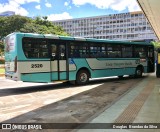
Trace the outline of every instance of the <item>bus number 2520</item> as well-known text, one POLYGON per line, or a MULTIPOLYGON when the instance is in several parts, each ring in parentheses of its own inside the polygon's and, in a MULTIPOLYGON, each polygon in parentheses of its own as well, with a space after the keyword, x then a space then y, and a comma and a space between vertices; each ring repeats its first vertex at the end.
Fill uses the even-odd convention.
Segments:
POLYGON ((31 68, 42 68, 43 66, 43 64, 31 64, 31 68))

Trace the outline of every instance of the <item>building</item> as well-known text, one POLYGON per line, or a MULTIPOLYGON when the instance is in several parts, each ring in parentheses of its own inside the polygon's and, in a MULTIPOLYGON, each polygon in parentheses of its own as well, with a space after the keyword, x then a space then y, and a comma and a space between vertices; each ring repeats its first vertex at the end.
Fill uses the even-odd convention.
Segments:
POLYGON ((151 25, 154 30, 156 35, 157 35, 157 36, 160 41, 160 23, 159 25, 160 19, 160 13, 159 15, 160 10, 159 5, 160 5, 160 1, 158 0, 137 0, 137 2, 141 8, 146 17, 149 21, 151 25))
POLYGON ((139 12, 135 12, 116 14, 108 15, 92 17, 82 18, 72 19, 55 21, 52 22, 56 25, 62 26, 66 32, 70 34, 71 36, 78 37, 92 38, 105 39, 117 40, 138 41, 146 41, 157 40, 157 38, 152 29, 144 14, 140 11, 139 12))
POLYGON ((0 16, 10 16, 15 15, 15 12, 11 11, 4 11, 6 12, 2 12, 1 11, 0 16))

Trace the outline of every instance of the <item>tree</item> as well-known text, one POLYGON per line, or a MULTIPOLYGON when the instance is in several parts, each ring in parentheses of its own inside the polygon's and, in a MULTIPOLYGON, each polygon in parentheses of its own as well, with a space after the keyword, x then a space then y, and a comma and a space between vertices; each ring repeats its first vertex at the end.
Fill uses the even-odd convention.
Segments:
MULTIPOLYGON (((51 22, 47 20, 47 16, 42 17, 37 17, 34 19, 33 19, 26 17, 18 15, 14 15, 12 16, 4 17, 0 17, 0 41, 7 35, 14 32, 19 32, 32 33, 47 34, 51 34, 67 36, 70 35, 66 33, 60 26, 56 26, 51 22)), ((1 41, 0 43, 0 55, 3 51, 4 53, 4 45, 1 41)))
POLYGON ((160 49, 160 42, 156 42, 153 41, 151 42, 154 46, 156 51, 159 47, 160 49))
POLYGON ((0 57, 4 55, 4 45, 2 41, 0 41, 0 57))
POLYGON ((0 17, 0 36, 1 34, 0 39, 13 32, 17 32, 38 33, 48 34, 65 35, 69 35, 61 28, 63 27, 56 26, 51 22, 47 20, 47 16, 42 17, 37 17, 34 19, 32 19, 27 17, 16 15, 12 15, 14 16, 4 17, 0 17))
POLYGON ((0 30, 1 38, 2 38, 9 34, 13 32, 19 32, 21 28, 23 28, 26 23, 30 23, 32 20, 29 18, 22 16, 16 15, 12 15, 14 16, 4 17, 0 17, 0 28, 1 26, 0 30))

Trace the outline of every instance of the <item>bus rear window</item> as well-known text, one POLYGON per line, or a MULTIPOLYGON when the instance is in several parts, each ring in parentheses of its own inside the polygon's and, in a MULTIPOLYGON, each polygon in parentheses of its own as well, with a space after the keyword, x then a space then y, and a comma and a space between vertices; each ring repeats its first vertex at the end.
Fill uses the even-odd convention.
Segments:
POLYGON ((27 58, 48 58, 48 46, 46 40, 41 39, 29 38, 24 38, 23 41, 23 49, 24 53, 27 58))

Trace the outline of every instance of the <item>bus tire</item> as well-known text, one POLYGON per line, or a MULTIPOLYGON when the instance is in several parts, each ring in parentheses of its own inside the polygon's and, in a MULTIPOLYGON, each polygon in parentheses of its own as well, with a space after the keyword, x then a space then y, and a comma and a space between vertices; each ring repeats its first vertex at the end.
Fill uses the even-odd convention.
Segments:
POLYGON ((140 67, 137 67, 135 73, 135 77, 138 78, 142 77, 143 71, 144 70, 140 67))
POLYGON ((76 80, 76 84, 80 85, 84 85, 88 83, 89 81, 89 72, 86 70, 81 70, 77 73, 76 80))

